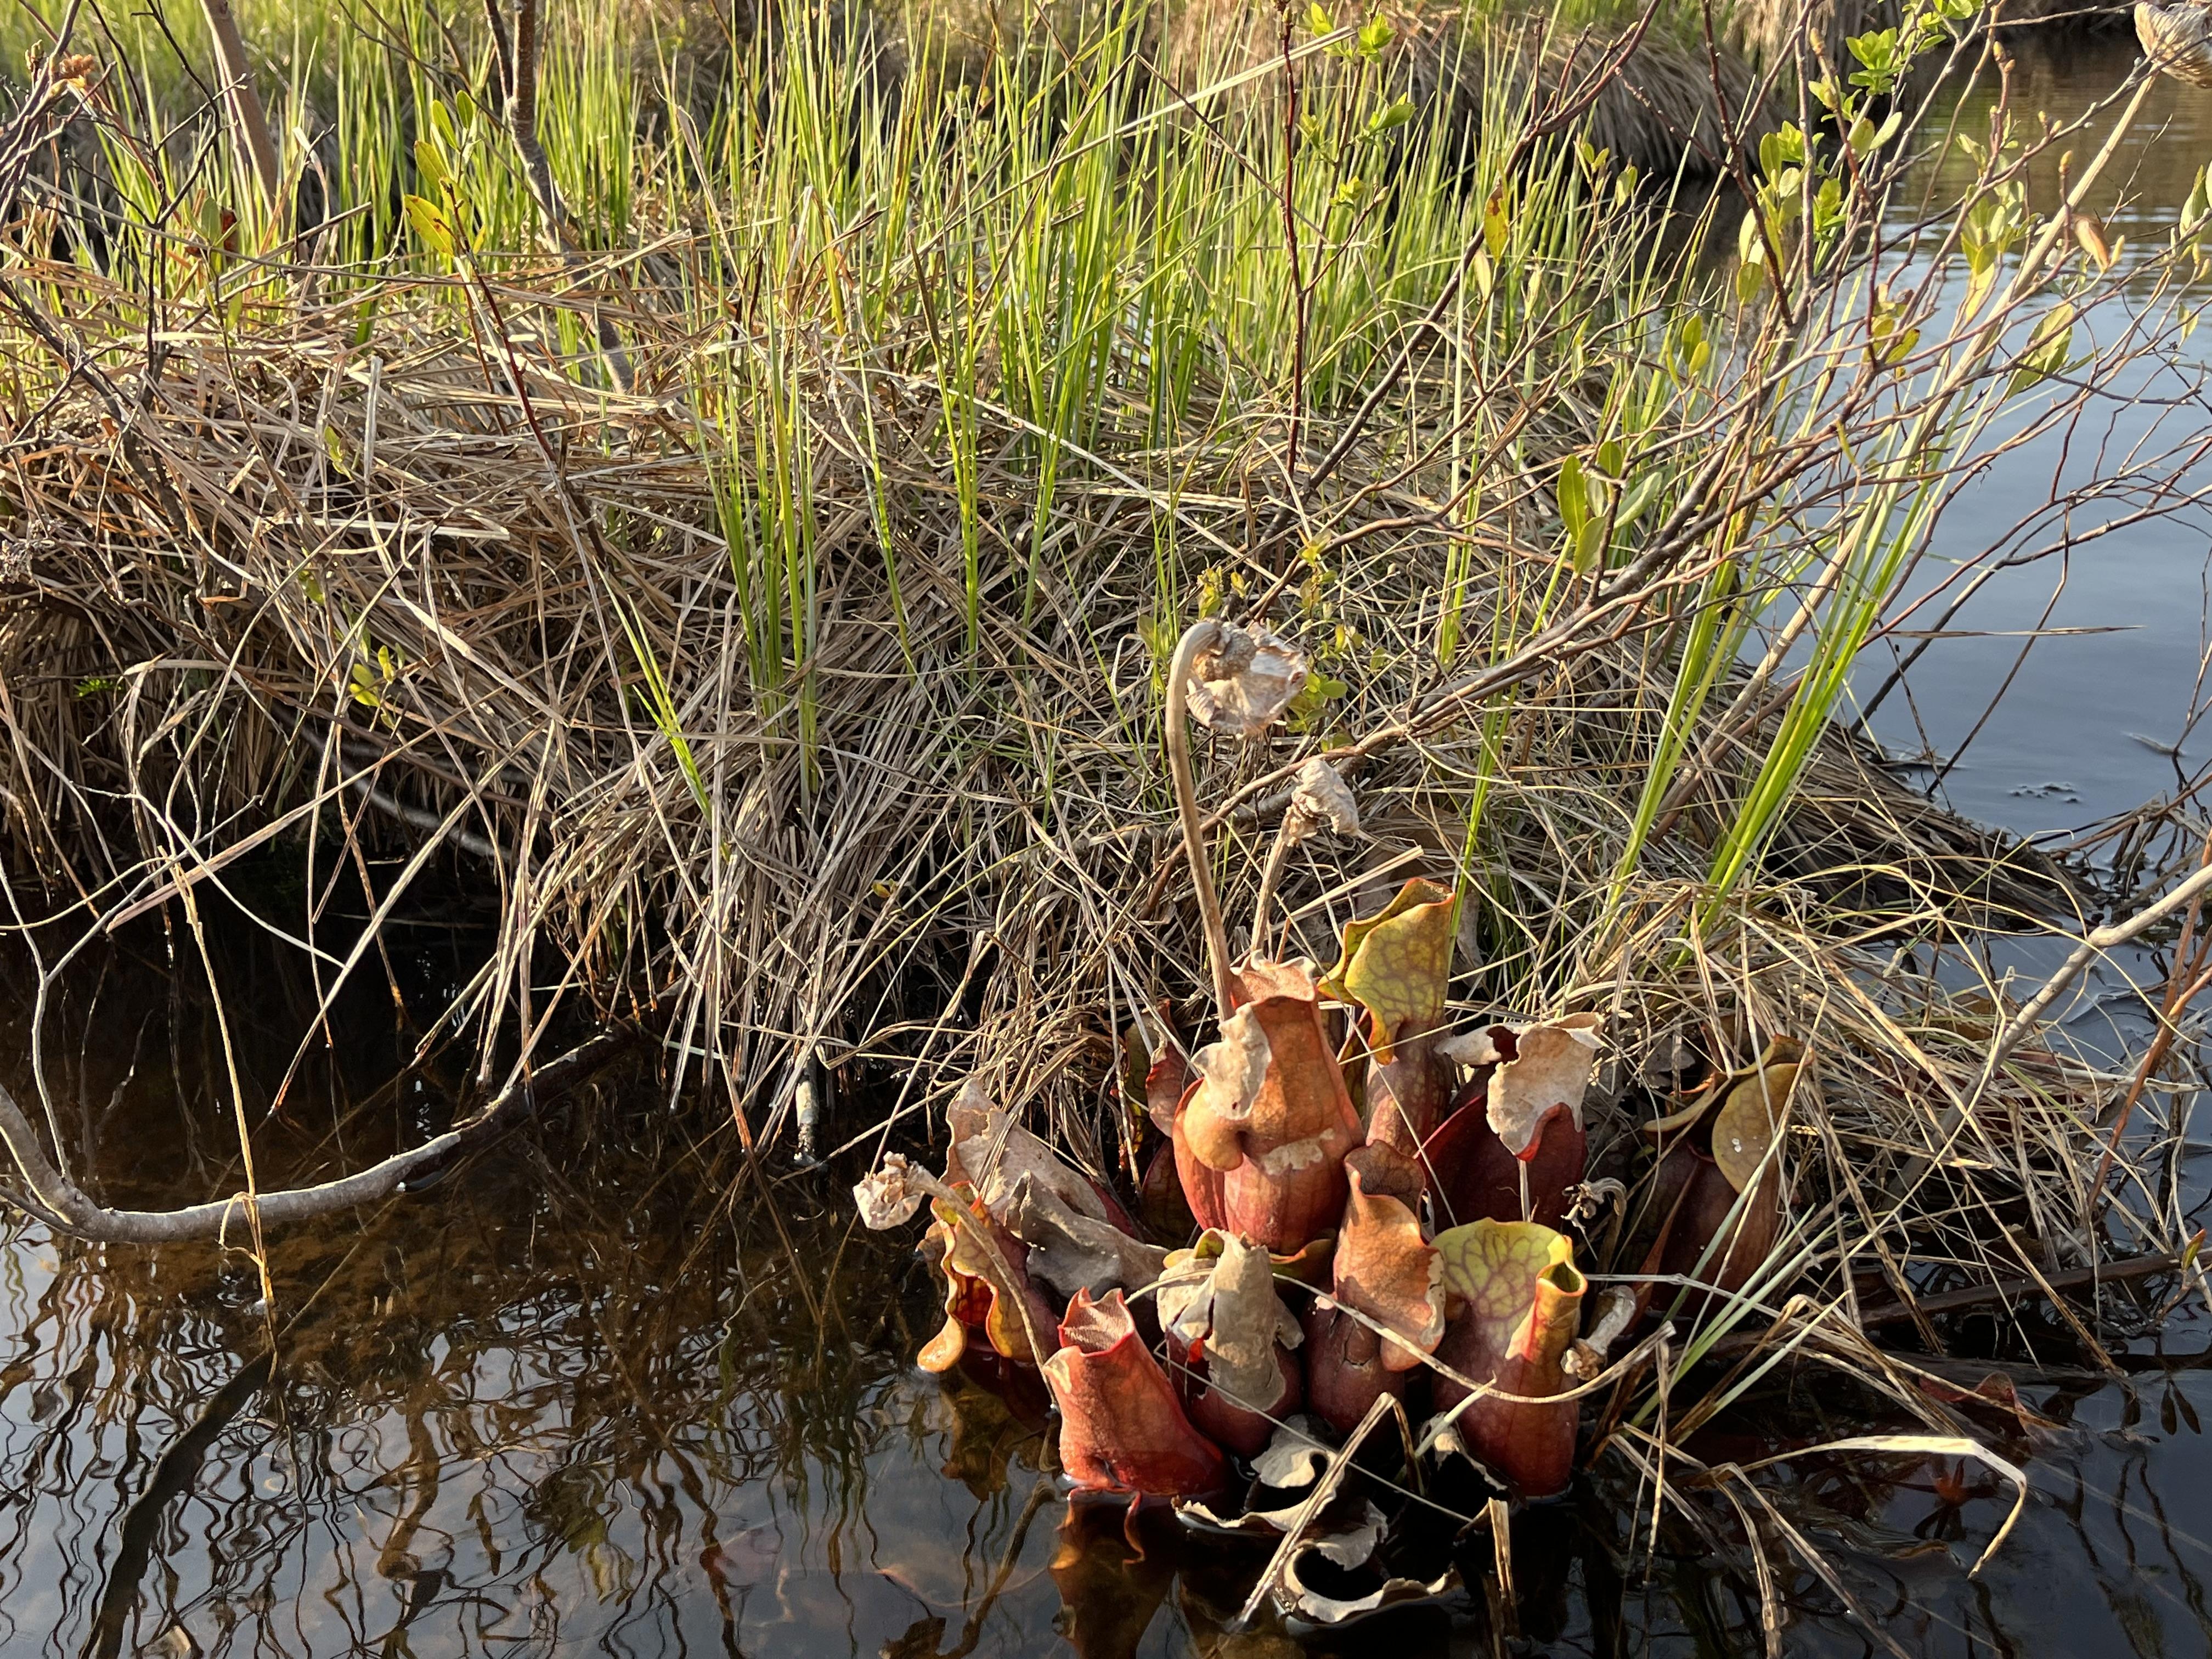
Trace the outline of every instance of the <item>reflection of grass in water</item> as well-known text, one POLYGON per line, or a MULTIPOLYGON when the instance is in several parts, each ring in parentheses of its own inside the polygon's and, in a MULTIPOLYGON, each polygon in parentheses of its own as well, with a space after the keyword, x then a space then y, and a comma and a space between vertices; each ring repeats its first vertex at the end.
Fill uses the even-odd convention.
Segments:
MULTIPOLYGON (((732 1209, 725 1200, 743 1170, 726 1123, 686 1114, 641 1139, 627 1108, 579 1107, 568 1121, 483 1161, 425 1198, 390 1205, 360 1229, 289 1239, 275 1252, 283 1364, 276 1387, 220 1431, 185 1503, 207 1511, 184 1535, 162 1533, 146 1579, 140 1630, 280 1620, 303 1580, 313 1595, 366 1599, 356 1640, 377 1640, 392 1593, 442 1595, 431 1572, 509 1606, 541 1574, 555 1594, 542 1616, 591 1626, 594 1604, 704 1594, 694 1565, 728 1522, 757 1573, 795 1565, 814 1572, 864 1541, 871 1460, 915 1461, 915 1480, 934 1483, 925 1422, 908 1420, 908 1260, 871 1240, 848 1241, 842 1216, 792 1217, 788 1249, 758 1200, 732 1209), (743 1534, 746 1525, 774 1528, 773 1547, 743 1534), (496 1549, 479 1542, 479 1523, 500 1533, 496 1549)), ((66 1253, 47 1304, 59 1316, 37 1364, 0 1394, 66 1374, 104 1349, 100 1375, 79 1382, 62 1447, 119 1458, 126 1495, 203 1400, 259 1345, 259 1323, 215 1286, 215 1251, 66 1253)), ((55 1504, 76 1488, 68 1459, 11 1465, 55 1504)))

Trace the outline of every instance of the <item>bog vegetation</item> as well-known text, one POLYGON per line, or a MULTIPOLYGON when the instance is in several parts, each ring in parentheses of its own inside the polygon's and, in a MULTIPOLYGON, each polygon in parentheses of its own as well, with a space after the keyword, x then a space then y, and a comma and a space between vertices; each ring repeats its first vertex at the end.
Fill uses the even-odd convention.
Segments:
MULTIPOLYGON (((2003 48, 1971 0, 1930 0, 1836 46, 1801 16, 1741 58, 1703 11, 1362 10, 1119 0, 959 15, 797 7, 733 25, 703 9, 526 5, 481 18, 363 1, 245 18, 273 168, 258 168, 192 19, 88 3, 10 15, 24 71, 2 147, 5 815, 17 920, 53 965, 165 906, 184 928, 270 846, 315 875, 279 927, 336 981, 377 969, 384 927, 441 876, 497 895, 497 945, 428 1039, 476 1052, 491 1123, 529 1098, 515 1081, 579 1024, 633 1022, 662 1044, 667 1086, 716 1091, 752 1148, 824 1155, 923 1129, 971 1078, 1107 1190, 1133 1191, 1179 1115, 1146 1115, 1144 1078, 1229 1036, 1256 974, 1328 1040, 1307 1074, 1344 1110, 1328 1192, 1268 1246, 1291 1255, 1387 1198, 1438 1261, 1471 1260, 1413 1164, 1463 1086, 1492 1101, 1526 1031, 1603 1033, 1572 1098, 1577 1168, 1501 1197, 1497 1227, 1576 1226, 1530 1272, 1563 1297, 1588 1273, 1640 1284, 1606 1413, 1607 1452, 1683 1472, 1682 1437, 1781 1364, 1826 1361, 1947 1442, 1962 1425, 1878 1340, 1893 1328, 1936 1336, 1916 1296, 2180 1265, 2164 1045, 2118 1074, 2051 1039, 2043 1023, 2094 950, 2184 921, 2168 1024, 2203 958, 2195 876, 2150 903, 2178 853, 2169 823, 2134 823, 2111 891, 1930 807, 1854 732, 1868 659, 1976 579, 1970 558, 1915 608, 1939 514, 1991 452, 2081 416, 2118 374, 2185 337, 2208 211, 2203 188, 2123 284, 2089 200, 2116 150, 2001 100, 1986 125, 1948 122, 1964 76, 2004 77, 2003 48), (1336 961, 1405 884, 1432 924, 1419 1030, 1353 1036, 1297 958, 1336 961), (1438 1115, 1389 1154, 1360 1155, 1395 1042, 1463 1027, 1490 1047, 1424 1082, 1438 1115), (2041 993, 1973 981, 1991 927, 2088 935, 2041 993), (1667 1137, 1704 1158, 1737 1090, 1781 1068, 1759 1155, 1716 1187, 1667 1137), (1281 647, 1290 694, 1264 718, 1214 718, 1252 652, 1281 647), (372 890, 369 922, 337 930, 314 895, 338 862, 372 890), (1214 702, 1180 810, 1171 765, 1194 674, 1214 702), (1696 1224, 1654 1243, 1626 1222, 1661 1191, 1696 1224), (2063 201, 2029 199, 2030 164, 2070 149, 2063 201), (1950 158, 1941 198, 1904 196, 1929 148, 1950 158), (1176 645, 1200 618, 1212 679, 1176 645)), ((160 1237, 389 1192, 412 1153, 325 1191, 136 1218, 75 1188, 52 1101, 0 1112, 23 1206, 89 1235, 160 1237)), ((1982 563, 2041 546, 2075 504, 2125 497, 2171 511, 2187 456, 2132 453, 2031 514, 1982 563)), ((1231 1205, 1186 1276, 1247 1270, 1231 1205)), ((1119 1340, 1104 1304, 1064 1316, 1083 1354, 1119 1340)), ((2127 1307, 2060 1306, 2089 1352, 2127 1307)), ((988 1187, 1005 1123, 946 1174, 988 1187)), ((1256 1154, 1216 1123, 1217 1176, 1256 1154)))

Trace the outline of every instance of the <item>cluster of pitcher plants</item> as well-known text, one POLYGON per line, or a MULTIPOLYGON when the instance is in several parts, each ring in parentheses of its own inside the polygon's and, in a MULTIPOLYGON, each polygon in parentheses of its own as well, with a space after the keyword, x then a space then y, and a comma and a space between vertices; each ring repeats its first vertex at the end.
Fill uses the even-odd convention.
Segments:
MULTIPOLYGON (((919 1359, 937 1372, 964 1361, 1035 1369, 1057 1407, 1059 1462, 1079 1490, 1180 1499, 1189 1514, 1222 1524, 1221 1495, 1295 1486, 1279 1470, 1317 1471, 1310 1450, 1340 1443, 1387 1411, 1425 1425, 1419 1444, 1467 1457, 1501 1491, 1530 1500, 1559 1494, 1573 1479, 1580 1409, 1611 1341, 1650 1311, 1653 1285, 1739 1288, 1772 1247, 1784 1197, 1776 1141, 1798 1056, 1779 1044, 1751 1074, 1717 1078, 1649 1127, 1664 1150, 1639 1189, 1644 1223, 1632 1231, 1632 1272, 1583 1338, 1587 1285, 1569 1224, 1621 1193, 1589 1180, 1584 1106, 1602 1042, 1598 1015, 1450 1024, 1446 998, 1459 909, 1452 890, 1411 879, 1380 912, 1346 926, 1334 963, 1225 957, 1201 845, 1192 835, 1193 870, 1207 915, 1221 1012, 1215 1040, 1188 1055, 1168 1034, 1155 1047, 1141 1087, 1158 1141, 1131 1201, 1078 1170, 971 1085, 948 1113, 951 1144, 941 1179, 892 1154, 855 1189, 870 1225, 895 1226, 931 1206, 927 1247, 943 1279, 945 1324, 919 1359)), ((1215 729, 1259 736, 1297 691, 1304 665, 1275 638, 1201 623, 1171 669, 1169 744, 1179 752, 1184 708, 1215 729)), ((1342 780, 1313 763, 1301 776, 1261 899, 1264 908, 1283 848, 1306 834, 1356 830, 1356 808, 1342 780)), ((1171 753, 1187 832, 1196 824, 1187 755, 1171 753)))

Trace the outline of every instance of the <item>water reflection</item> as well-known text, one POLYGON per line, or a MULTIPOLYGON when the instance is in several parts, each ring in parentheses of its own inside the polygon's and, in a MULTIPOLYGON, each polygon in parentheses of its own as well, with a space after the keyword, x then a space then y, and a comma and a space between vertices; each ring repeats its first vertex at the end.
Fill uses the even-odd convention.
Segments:
MULTIPOLYGON (((2002 544, 2010 567, 1991 573, 1955 617, 1931 606, 1908 625, 1950 634, 1922 647, 1903 690, 1882 700, 1872 727, 1893 754, 1936 759, 1945 798, 1971 816, 2030 834, 2059 832, 2181 790, 2212 757, 2195 734, 2207 656, 2207 556, 2212 519, 2200 506, 2175 508, 2177 495, 2212 487, 2212 474, 2196 459, 2212 425, 2201 331, 2163 368, 2144 360, 2128 367, 2082 418, 1994 459, 1943 514, 1917 587, 1954 580, 1954 567, 2002 544), (2090 501, 2068 501, 2069 491, 2128 472, 2130 483, 2090 501), (2097 527, 2152 506, 2169 511, 2100 538, 2097 527), (2014 532, 2041 508, 2030 535, 2014 532)), ((2148 253, 2166 241, 2199 168, 2212 156, 2212 93, 2160 77, 2090 202, 2116 242, 2125 301, 2093 312, 2085 333, 2113 341, 2148 286, 2148 253)), ((2014 38, 2011 108, 2026 131, 2043 116, 2070 122, 2122 86, 2138 55, 2124 31, 2091 36, 2021 34, 2014 38)), ((1892 234, 1958 199, 1973 170, 1958 147, 1935 143, 1896 207, 1892 234)), ((2107 107, 2089 129, 2030 164, 2029 205, 2047 214, 2059 203, 2061 154, 2071 153, 2076 174, 2118 112, 2107 107)), ((1870 701, 1896 664, 1923 644, 1907 636, 1869 652, 1854 678, 1857 696, 1870 701)), ((1968 93, 1958 109, 1957 131, 1986 136, 1996 90, 1993 76, 1968 93)))

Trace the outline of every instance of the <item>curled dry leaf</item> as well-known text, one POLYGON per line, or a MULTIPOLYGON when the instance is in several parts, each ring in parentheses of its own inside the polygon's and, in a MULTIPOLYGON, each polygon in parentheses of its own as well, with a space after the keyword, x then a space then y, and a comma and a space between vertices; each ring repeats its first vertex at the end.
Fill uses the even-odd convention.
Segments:
POLYGON ((993 1215, 1024 1249, 1028 1273, 1066 1296, 1080 1287, 1099 1296, 1114 1285, 1143 1284, 1155 1275, 1165 1252, 1135 1237, 1133 1225, 1096 1185, 1064 1161, 1046 1142, 994 1106, 972 1077, 946 1115, 953 1144, 947 1158, 947 1184, 965 1184, 979 1192, 993 1215))
POLYGON ((1194 1422, 1224 1445, 1248 1455, 1267 1445, 1276 1420, 1297 1405, 1299 1373, 1284 1352, 1304 1340, 1299 1326, 1274 1290, 1272 1264, 1267 1252, 1238 1238, 1208 1231, 1191 1249, 1168 1255, 1156 1302, 1171 1356, 1190 1370, 1186 1395, 1194 1422))
POLYGON ((1240 1138, 1267 1082, 1273 1049, 1255 1005, 1248 1003, 1223 1022, 1218 1040, 1201 1048, 1194 1059, 1200 1078, 1184 1127, 1194 1152, 1211 1167, 1227 1172, 1243 1160, 1240 1138))
POLYGON ((1267 629, 1250 631, 1226 624, 1220 626, 1214 647, 1199 653, 1187 692, 1191 714, 1207 727, 1249 738, 1263 737, 1303 688, 1308 675, 1307 659, 1287 641, 1267 629))
POLYGON ((1239 1238, 1208 1231, 1192 1249, 1167 1255, 1156 1297, 1164 1330, 1194 1347, 1202 1347, 1217 1381, 1242 1393, 1254 1395, 1267 1386, 1275 1345, 1295 1348, 1304 1340, 1297 1321, 1275 1292, 1271 1260, 1266 1251, 1239 1238))
POLYGON ((1267 1486, 1283 1492, 1304 1491, 1318 1480, 1330 1462, 1330 1449, 1317 1438, 1320 1425, 1310 1417, 1300 1416, 1289 1419, 1277 1428, 1267 1447, 1253 1460, 1254 1474, 1267 1486))
POLYGON ((1328 1447, 1318 1438, 1325 1425, 1310 1416, 1294 1415, 1276 1426, 1269 1443, 1251 1459, 1256 1483, 1240 1512, 1225 1516, 1199 1500, 1188 1500, 1176 1504, 1177 1516, 1194 1529, 1265 1543, 1277 1540, 1300 1521, 1305 1501, 1302 1495, 1286 1503, 1270 1502, 1261 1494, 1305 1494, 1325 1471, 1332 1457, 1328 1447))
MULTIPOLYGON (((1446 1285, 1460 1300, 1437 1356, 1468 1377, 1523 1398, 1558 1395, 1568 1387, 1563 1364, 1577 1332, 1586 1281, 1572 1262, 1572 1243, 1564 1235, 1535 1223, 1480 1220, 1439 1235, 1435 1244, 1444 1261, 1446 1285)), ((1528 1498, 1547 1497, 1564 1490, 1571 1478, 1578 1407, 1575 1401, 1509 1401, 1486 1395, 1468 1402, 1459 1420, 1468 1449, 1478 1462, 1511 1480, 1528 1498)), ((1439 1375, 1434 1395, 1442 1407, 1468 1399, 1468 1391, 1439 1375)))
MULTIPOLYGON (((951 1370, 965 1354, 973 1334, 980 1334, 1000 1357, 1035 1366, 1043 1357, 1033 1354, 1021 1314, 997 1289, 981 1242, 942 1198, 932 1200, 933 1223, 924 1238, 923 1251, 933 1255, 945 1282, 945 1324, 916 1357, 922 1369, 939 1374, 951 1370)), ((1053 1310, 1027 1279, 1024 1249, 964 1183, 951 1189, 968 1203, 969 1219, 997 1246, 998 1267, 1007 1274, 1027 1308, 1030 1324, 1042 1334, 1052 1330, 1055 1321, 1053 1310)))
POLYGON ((1307 760, 1297 771, 1285 822, 1284 833, 1294 845, 1326 829, 1348 837, 1358 834, 1360 821, 1356 799, 1338 769, 1317 757, 1307 760))
MULTIPOLYGON (((1600 1045, 1602 1016, 1586 1012, 1549 1022, 1491 1028, 1480 1035, 1500 1061, 1489 1077, 1487 1116, 1491 1127, 1515 1157, 1523 1157, 1535 1140, 1538 1123, 1557 1106, 1565 1105, 1577 1128, 1582 1127, 1582 1109, 1600 1045)), ((1480 1059, 1480 1051, 1471 1047, 1464 1051, 1480 1059)))
POLYGON ((1382 1514, 1370 1504, 1340 1530, 1316 1536, 1294 1552, 1285 1566, 1277 1597, 1294 1629, 1301 1624, 1321 1628, 1338 1629, 1382 1612, 1443 1597, 1455 1591, 1460 1583, 1456 1568, 1449 1568, 1432 1583, 1387 1575, 1370 1565, 1384 1530, 1382 1514), (1332 1581, 1364 1566, 1371 1569, 1363 1577, 1376 1587, 1356 1597, 1331 1594, 1312 1583, 1317 1569, 1334 1569, 1326 1576, 1332 1581))
POLYGON ((911 1167, 902 1155, 889 1154, 879 1167, 867 1175, 852 1188, 862 1224, 872 1231, 884 1231, 906 1224, 918 1212, 928 1196, 922 1189, 909 1183, 907 1177, 911 1167))
POLYGON ((1357 1510, 1340 1520, 1337 1525, 1315 1533, 1307 1547, 1333 1565, 1349 1570, 1364 1565, 1372 1559, 1387 1530, 1387 1521, 1381 1510, 1370 1500, 1361 1500, 1357 1510))
POLYGON ((1100 1297, 1114 1287, 1143 1285, 1158 1277, 1168 1252, 1133 1237, 1109 1222, 1076 1212, 1057 1192, 1025 1172, 1021 1176, 1004 1206, 1003 1218, 1008 1230, 1028 1247, 1027 1267, 1030 1275, 1069 1297, 1080 1289, 1100 1297))
POLYGON ((1638 1298, 1630 1286, 1616 1284, 1601 1293, 1587 1332, 1572 1343, 1562 1368, 1578 1382, 1593 1380, 1603 1372, 1612 1346, 1636 1319, 1638 1298))
POLYGON ((1411 1369, 1435 1348, 1444 1330, 1445 1311, 1442 1258, 1423 1237, 1419 1210, 1423 1179, 1421 1165, 1387 1146, 1372 1144, 1353 1151, 1346 1160, 1351 1194, 1334 1261, 1334 1300, 1366 1315, 1395 1334, 1382 1343, 1382 1361, 1391 1370, 1411 1369))
POLYGON ((1061 1414, 1060 1451, 1063 1467, 1080 1489, 1123 1491, 1164 1496, 1194 1496, 1219 1490, 1228 1472, 1219 1450, 1193 1427, 1165 1372, 1142 1341, 1120 1290, 1095 1303, 1082 1291, 1074 1297, 1058 1333, 1062 1345, 1045 1363, 1042 1370, 1061 1414))
POLYGON ((947 1184, 970 1183, 995 1212, 1001 1212, 1018 1182, 1026 1176, 1077 1213, 1103 1222, 1114 1218, 1095 1185, 1058 1155, 1049 1145, 992 1103, 972 1077, 946 1114, 952 1144, 946 1163, 947 1184))

